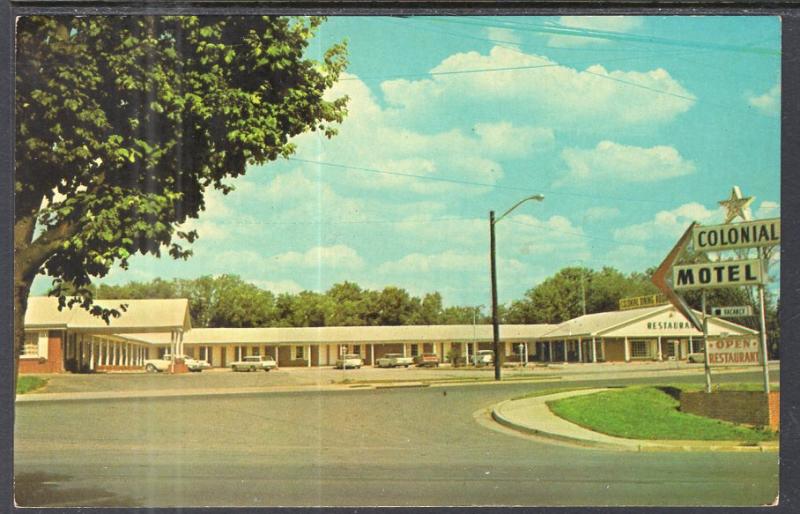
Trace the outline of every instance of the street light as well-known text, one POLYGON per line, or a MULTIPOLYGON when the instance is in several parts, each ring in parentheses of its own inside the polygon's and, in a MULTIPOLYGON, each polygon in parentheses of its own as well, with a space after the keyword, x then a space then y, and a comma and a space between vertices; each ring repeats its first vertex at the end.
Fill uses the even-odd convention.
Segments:
POLYGON ((490 255, 491 277, 492 299, 493 346, 495 375, 495 380, 501 380, 501 366, 499 354, 499 323, 497 309, 497 290, 495 248, 495 225, 507 215, 523 203, 530 200, 540 201, 544 200, 544 196, 540 194, 536 194, 522 199, 495 219, 493 210, 489 212, 490 232, 490 255))

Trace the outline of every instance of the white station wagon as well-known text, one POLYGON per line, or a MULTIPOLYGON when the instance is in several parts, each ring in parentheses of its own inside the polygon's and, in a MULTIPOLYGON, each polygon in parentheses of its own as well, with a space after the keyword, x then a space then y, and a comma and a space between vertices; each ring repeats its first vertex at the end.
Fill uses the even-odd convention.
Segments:
POLYGON ((262 370, 267 372, 277 367, 277 363, 271 356, 267 355, 268 356, 246 356, 242 359, 233 362, 229 365, 232 371, 257 371, 262 370))

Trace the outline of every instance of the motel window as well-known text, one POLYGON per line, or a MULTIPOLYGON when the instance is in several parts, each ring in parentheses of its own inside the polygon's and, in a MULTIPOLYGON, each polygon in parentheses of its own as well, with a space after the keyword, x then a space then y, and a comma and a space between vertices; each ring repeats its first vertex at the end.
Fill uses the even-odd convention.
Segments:
POLYGON ((303 359, 304 357, 304 347, 302 346, 296 346, 295 349, 295 359, 303 359))
POLYGON ((417 344, 411 344, 411 356, 414 357, 418 355, 419 355, 419 345, 417 344))
POLYGON ((251 355, 254 356, 259 356, 260 354, 260 347, 256 346, 255 346, 251 348, 251 355))
POLYGON ((676 347, 678 343, 677 341, 670 340, 666 341, 662 350, 665 357, 676 357, 676 347))
POLYGON ((353 348, 352 353, 357 355, 361 355, 361 346, 359 345, 353 345, 353 348))
POLYGON ((30 332, 25 334, 25 339, 22 357, 39 357, 38 339, 39 341, 39 333, 35 332, 31 333, 30 332))
POLYGON ((635 340, 630 342, 631 348, 631 358, 645 358, 649 356, 649 346, 647 341, 641 340, 635 340))

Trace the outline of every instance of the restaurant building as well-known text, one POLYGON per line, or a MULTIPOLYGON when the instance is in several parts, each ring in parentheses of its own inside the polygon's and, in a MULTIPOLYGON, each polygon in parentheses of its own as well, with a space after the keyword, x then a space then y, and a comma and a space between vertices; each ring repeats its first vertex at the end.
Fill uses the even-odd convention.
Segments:
MULTIPOLYGON (((536 360, 555 362, 627 362, 639 360, 685 360, 690 353, 703 352, 703 334, 671 305, 662 305, 653 307, 589 314, 566 321, 536 340, 536 360)), ((713 340, 720 337, 756 335, 758 331, 718 318, 709 318, 708 327, 709 338, 713 340)))

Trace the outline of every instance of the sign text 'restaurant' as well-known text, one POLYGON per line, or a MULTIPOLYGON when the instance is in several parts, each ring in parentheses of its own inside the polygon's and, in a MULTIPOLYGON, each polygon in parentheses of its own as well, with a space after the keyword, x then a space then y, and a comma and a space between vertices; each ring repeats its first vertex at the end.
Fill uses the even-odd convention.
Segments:
POLYGON ((759 343, 757 337, 730 337, 708 342, 709 358, 709 364, 719 366, 734 365, 738 366, 743 365, 757 365, 760 363, 759 358, 759 343))

